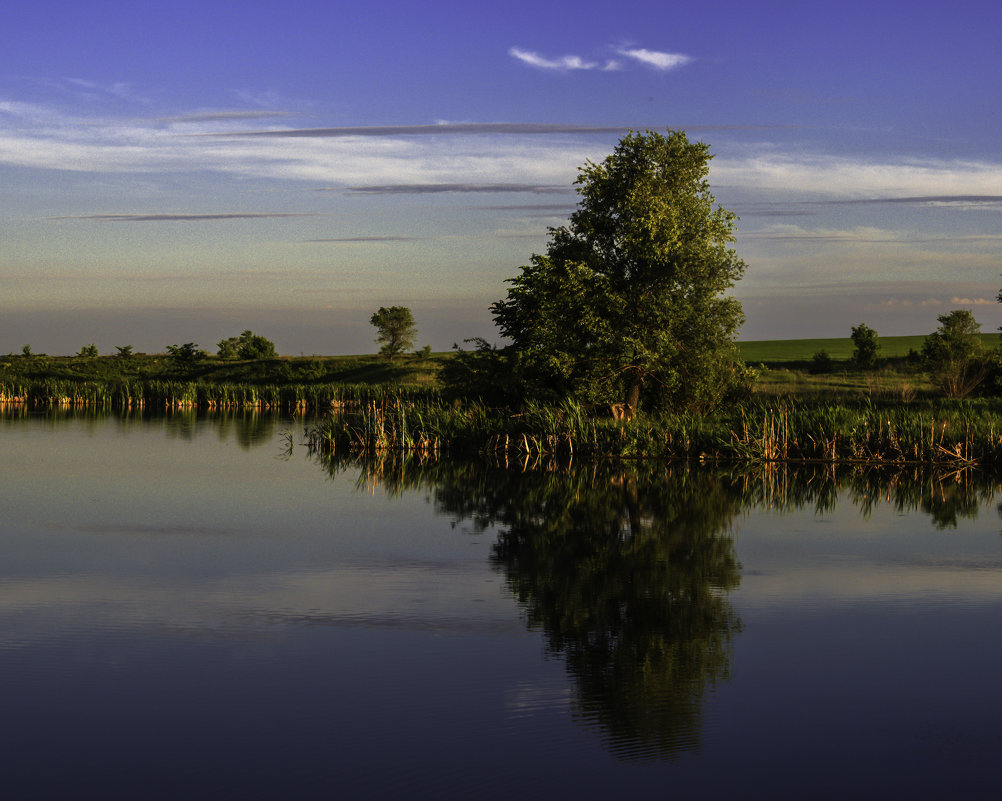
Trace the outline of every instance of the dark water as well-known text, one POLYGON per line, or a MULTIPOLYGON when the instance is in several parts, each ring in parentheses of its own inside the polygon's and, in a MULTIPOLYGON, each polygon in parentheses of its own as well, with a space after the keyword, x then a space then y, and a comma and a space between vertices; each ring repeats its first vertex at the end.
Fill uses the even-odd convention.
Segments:
POLYGON ((685 470, 677 466, 420 464, 399 460, 318 462, 298 445, 302 424, 252 415, 210 418, 33 417, 10 413, 0 419, 0 761, 6 798, 608 798, 638 793, 677 798, 985 798, 997 794, 1002 736, 1002 542, 997 479, 966 473, 685 470))

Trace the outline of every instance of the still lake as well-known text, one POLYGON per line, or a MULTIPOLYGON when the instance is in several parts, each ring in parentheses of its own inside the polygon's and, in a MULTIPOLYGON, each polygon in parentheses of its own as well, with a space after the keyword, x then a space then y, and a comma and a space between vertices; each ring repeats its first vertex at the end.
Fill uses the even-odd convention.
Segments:
POLYGON ((693 469, 661 464, 492 465, 452 462, 318 460, 300 445, 303 423, 259 415, 130 417, 56 413, 33 415, 10 409, 0 412, 0 759, 5 797, 26 799, 607 798, 639 793, 676 798, 995 798, 1002 775, 1002 547, 999 481, 970 472, 952 476, 909 472, 693 469))

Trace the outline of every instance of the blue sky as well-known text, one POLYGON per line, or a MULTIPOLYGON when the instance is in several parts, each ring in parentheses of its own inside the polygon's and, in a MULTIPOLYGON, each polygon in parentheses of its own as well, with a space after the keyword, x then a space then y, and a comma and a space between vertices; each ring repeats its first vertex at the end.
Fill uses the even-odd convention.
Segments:
POLYGON ((709 180, 719 203, 739 214, 737 249, 749 268, 734 293, 745 305, 744 339, 846 335, 860 321, 886 335, 930 332, 950 308, 970 308, 987 332, 999 327, 1002 309, 994 300, 1002 279, 1002 47, 1002 5, 995 2, 563 2, 476 4, 441 2, 49 2, 42 0, 4 10, 0 45, 0 350, 69 353, 92 341, 104 352, 126 343, 147 352, 190 340, 207 347, 248 327, 273 339, 283 354, 373 352, 370 314, 381 305, 407 305, 416 313, 422 343, 443 350, 469 336, 495 337, 487 306, 505 294, 505 281, 546 245, 546 228, 563 223, 576 202, 571 183, 585 159, 601 160, 627 128, 683 128, 715 153, 709 180))

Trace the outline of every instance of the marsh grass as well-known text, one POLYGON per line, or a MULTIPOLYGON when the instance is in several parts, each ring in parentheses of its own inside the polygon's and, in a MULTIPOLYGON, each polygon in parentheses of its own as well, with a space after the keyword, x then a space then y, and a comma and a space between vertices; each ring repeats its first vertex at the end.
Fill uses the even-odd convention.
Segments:
POLYGON ((597 416, 594 410, 569 402, 553 407, 530 404, 516 414, 475 404, 446 405, 429 399, 418 401, 396 398, 334 413, 307 430, 307 444, 316 452, 374 453, 397 450, 440 454, 480 454, 509 460, 538 461, 553 457, 694 459, 703 462, 734 461, 753 463, 804 462, 883 464, 935 463, 957 465, 1002 464, 1002 430, 999 401, 879 403, 866 399, 856 403, 802 400, 772 403, 756 400, 706 416, 682 412, 641 415, 628 422, 597 416))

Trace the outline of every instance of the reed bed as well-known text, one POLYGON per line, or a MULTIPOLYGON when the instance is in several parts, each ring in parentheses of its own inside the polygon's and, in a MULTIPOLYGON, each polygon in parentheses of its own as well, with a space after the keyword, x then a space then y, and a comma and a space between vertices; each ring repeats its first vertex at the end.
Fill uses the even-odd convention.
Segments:
POLYGON ((641 415, 628 422, 600 416, 598 410, 569 402, 553 407, 531 404, 516 413, 472 403, 448 405, 430 399, 414 400, 395 398, 371 401, 355 409, 340 409, 307 430, 307 443, 315 452, 374 452, 396 450, 459 455, 477 453, 524 460, 560 456, 691 459, 702 461, 777 462, 849 462, 875 464, 933 463, 963 465, 1002 463, 1002 406, 996 399, 902 404, 790 401, 767 404, 754 401, 704 416, 684 412, 641 415))
POLYGON ((0 403, 25 405, 30 408, 84 406, 108 409, 233 409, 250 408, 316 412, 339 408, 362 406, 375 402, 383 404, 389 401, 438 400, 441 394, 433 387, 399 387, 378 385, 329 383, 319 384, 296 384, 218 383, 183 380, 125 379, 86 381, 48 378, 0 381, 0 403))

